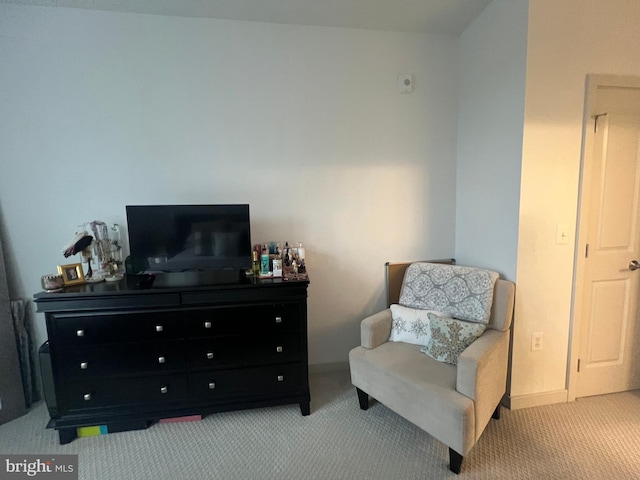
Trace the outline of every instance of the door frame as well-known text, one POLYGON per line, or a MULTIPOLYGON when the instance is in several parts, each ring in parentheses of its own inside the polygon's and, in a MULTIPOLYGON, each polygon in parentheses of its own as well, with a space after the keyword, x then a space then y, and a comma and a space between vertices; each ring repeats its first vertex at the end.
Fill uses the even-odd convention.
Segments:
POLYGON ((593 157, 595 120, 593 116, 601 112, 594 111, 596 103, 598 87, 619 87, 640 88, 640 76, 589 74, 586 80, 585 106, 583 117, 581 158, 580 169, 576 235, 574 257, 574 270, 572 290, 572 300, 570 324, 569 354, 567 364, 567 379, 566 386, 568 394, 568 401, 576 400, 578 376, 578 362, 580 354, 580 342, 584 297, 585 254, 588 230, 587 217, 591 191, 591 169, 593 157))

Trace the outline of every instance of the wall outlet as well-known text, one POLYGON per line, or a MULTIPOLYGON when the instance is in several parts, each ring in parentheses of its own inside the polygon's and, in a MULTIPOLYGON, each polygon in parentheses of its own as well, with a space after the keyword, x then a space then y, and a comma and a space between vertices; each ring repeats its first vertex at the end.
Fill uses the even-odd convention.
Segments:
POLYGON ((531 340, 531 349, 532 351, 536 351, 543 350, 543 339, 544 333, 542 332, 535 332, 537 333, 532 333, 531 340))

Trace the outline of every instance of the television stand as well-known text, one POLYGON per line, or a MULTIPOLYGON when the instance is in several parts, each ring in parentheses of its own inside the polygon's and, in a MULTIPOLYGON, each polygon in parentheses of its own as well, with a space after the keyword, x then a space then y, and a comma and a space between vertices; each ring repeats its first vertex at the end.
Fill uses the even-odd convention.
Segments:
POLYGON ((128 287, 126 278, 121 281, 68 287, 61 293, 39 293, 34 296, 38 312, 44 312, 48 336, 48 353, 41 348, 42 374, 50 420, 48 427, 58 429, 60 443, 68 443, 75 438, 78 427, 100 425, 112 432, 146 427, 158 419, 209 414, 222 411, 297 403, 303 415, 310 415, 310 398, 308 382, 307 311, 306 303, 308 280, 245 280, 233 284, 183 287, 150 288, 128 287))

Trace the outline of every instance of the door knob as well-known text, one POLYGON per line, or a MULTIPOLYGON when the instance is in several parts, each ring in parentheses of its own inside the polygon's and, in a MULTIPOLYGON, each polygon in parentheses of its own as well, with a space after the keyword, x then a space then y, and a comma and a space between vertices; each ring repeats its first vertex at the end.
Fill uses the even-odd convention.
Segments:
POLYGON ((631 260, 628 266, 629 270, 634 271, 640 269, 640 263, 636 260, 631 260))

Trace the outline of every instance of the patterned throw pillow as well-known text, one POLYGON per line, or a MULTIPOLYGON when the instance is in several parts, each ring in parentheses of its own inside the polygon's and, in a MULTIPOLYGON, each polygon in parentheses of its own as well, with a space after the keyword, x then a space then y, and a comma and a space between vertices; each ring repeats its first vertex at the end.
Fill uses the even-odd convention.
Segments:
POLYGON ((428 313, 431 333, 431 337, 428 344, 420 351, 439 361, 455 365, 460 354, 478 338, 482 335, 486 328, 486 325, 441 317, 428 313))
POLYGON ((489 322, 493 297, 494 284, 498 277, 498 273, 478 268, 418 262, 409 266, 404 277, 399 302, 402 305, 413 308, 442 312, 454 318, 485 324, 489 322))
POLYGON ((392 326, 389 341, 410 343, 411 344, 426 346, 430 340, 431 334, 428 313, 434 313, 424 310, 414 309, 395 304, 390 305, 392 317, 392 326))

